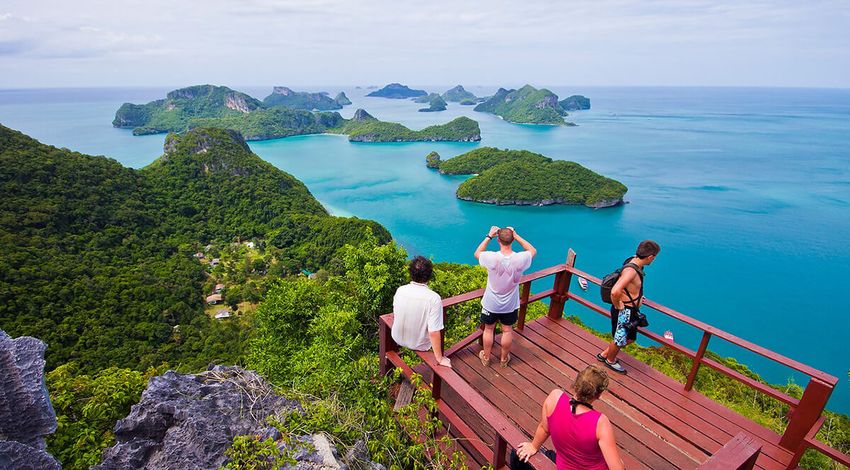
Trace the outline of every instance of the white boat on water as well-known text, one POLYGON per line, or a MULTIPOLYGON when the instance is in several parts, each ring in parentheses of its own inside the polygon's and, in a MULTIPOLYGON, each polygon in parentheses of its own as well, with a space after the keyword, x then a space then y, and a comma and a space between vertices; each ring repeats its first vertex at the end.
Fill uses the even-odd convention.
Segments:
POLYGON ((586 279, 582 277, 578 277, 577 280, 578 283, 581 288, 582 289, 586 291, 587 289, 588 291, 588 283, 586 279))

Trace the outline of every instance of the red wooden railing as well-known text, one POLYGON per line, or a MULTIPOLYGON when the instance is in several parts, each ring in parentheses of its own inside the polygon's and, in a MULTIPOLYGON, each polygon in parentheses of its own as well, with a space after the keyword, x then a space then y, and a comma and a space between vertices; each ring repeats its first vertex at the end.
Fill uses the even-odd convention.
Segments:
MULTIPOLYGON (((638 332, 661 345, 692 358, 693 365, 684 386, 685 391, 691 390, 700 367, 704 365, 746 385, 751 388, 789 405, 789 422, 778 444, 795 453, 787 468, 796 468, 804 452, 811 448, 846 466, 850 466, 850 457, 814 438, 823 423, 822 412, 837 382, 836 377, 762 347, 645 298, 643 305, 699 330, 703 333, 697 352, 644 328, 639 328, 638 332), (742 374, 714 360, 704 357, 711 337, 717 337, 810 377, 801 399, 797 399, 742 374)), ((576 253, 569 249, 567 262, 523 276, 521 280, 520 307, 516 329, 521 331, 524 327, 528 304, 549 298, 548 318, 562 319, 565 302, 570 299, 598 313, 610 318, 609 310, 569 291, 572 275, 580 276, 599 286, 600 279, 575 268, 576 253), (532 295, 531 282, 553 275, 553 287, 532 295)), ((432 354, 419 354, 434 374, 434 383, 430 386, 440 409, 449 422, 467 438, 480 444, 474 434, 467 435, 463 430, 468 428, 440 397, 440 387, 445 383, 466 398, 471 406, 496 430, 497 441, 492 445, 495 452, 490 462, 497 468, 503 467, 506 444, 514 448, 527 437, 510 423, 452 370, 435 366, 432 354)), ((379 329, 381 374, 388 373, 391 364, 402 369, 410 377, 414 371, 397 355, 398 347, 391 338, 392 314, 382 315, 379 329)), ((482 297, 485 289, 473 291, 443 299, 443 309, 482 297)), ((478 340, 482 333, 478 330, 444 351, 449 356, 478 340)), ((534 462, 535 468, 555 468, 547 458, 534 462)), ((475 447, 481 455, 488 455, 489 446, 475 447)))

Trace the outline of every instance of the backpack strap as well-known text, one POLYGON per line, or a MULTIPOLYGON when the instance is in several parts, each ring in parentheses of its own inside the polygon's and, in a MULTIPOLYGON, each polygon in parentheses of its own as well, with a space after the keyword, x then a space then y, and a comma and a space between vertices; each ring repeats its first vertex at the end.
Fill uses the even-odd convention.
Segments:
MULTIPOLYGON (((639 276, 641 280, 640 292, 639 293, 639 298, 643 298, 644 287, 643 283, 644 277, 644 273, 640 266, 635 263, 627 261, 621 269, 621 271, 627 267, 629 267, 636 271, 639 276)), ((637 307, 637 303, 635 299, 631 295, 627 289, 623 289, 629 299, 632 307, 637 307)))

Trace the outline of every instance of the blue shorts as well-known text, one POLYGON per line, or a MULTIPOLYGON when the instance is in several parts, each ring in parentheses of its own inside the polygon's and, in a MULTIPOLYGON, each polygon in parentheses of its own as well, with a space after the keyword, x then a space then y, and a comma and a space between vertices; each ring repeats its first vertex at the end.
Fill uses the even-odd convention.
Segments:
POLYGON ((637 328, 628 328, 624 325, 633 320, 636 316, 638 309, 633 307, 626 306, 622 309, 618 310, 612 305, 610 310, 612 327, 612 334, 615 344, 619 347, 624 347, 630 342, 636 340, 637 334, 637 328))
POLYGON ((498 321, 501 325, 510 326, 517 322, 518 315, 518 309, 516 309, 512 312, 504 313, 492 313, 483 308, 480 317, 480 322, 486 325, 491 325, 496 323, 498 321))

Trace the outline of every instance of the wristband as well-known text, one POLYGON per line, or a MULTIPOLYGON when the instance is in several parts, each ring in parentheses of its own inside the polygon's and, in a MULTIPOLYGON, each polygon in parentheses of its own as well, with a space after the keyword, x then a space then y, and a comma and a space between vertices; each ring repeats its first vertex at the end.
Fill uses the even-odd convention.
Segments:
POLYGON ((491 240, 493 239, 493 237, 488 235, 485 237, 491 240))

